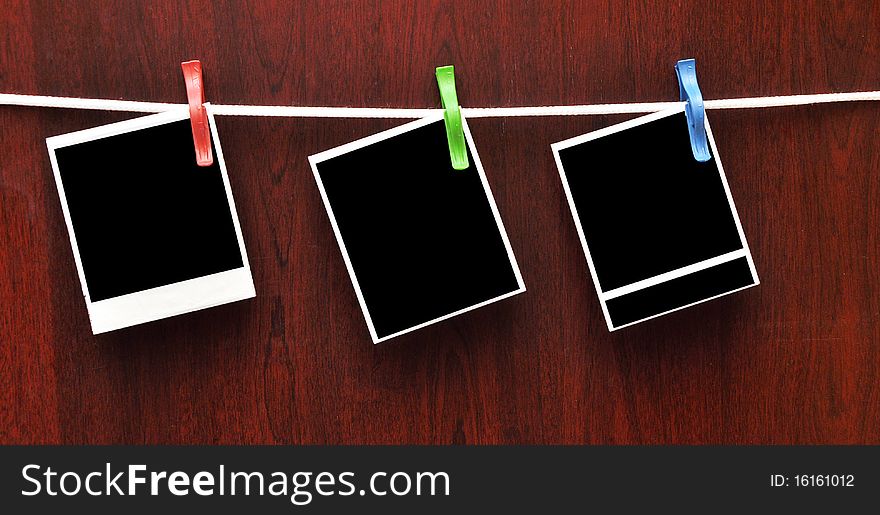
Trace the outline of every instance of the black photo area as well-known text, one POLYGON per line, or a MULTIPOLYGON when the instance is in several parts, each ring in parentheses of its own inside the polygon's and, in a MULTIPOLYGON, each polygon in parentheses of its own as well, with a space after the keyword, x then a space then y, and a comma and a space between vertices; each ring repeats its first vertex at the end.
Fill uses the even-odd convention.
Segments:
POLYGON ((218 162, 209 167, 197 167, 190 122, 187 119, 55 149, 56 156, 89 293, 93 302, 242 267, 243 263, 218 162))
MULTIPOLYGON (((744 248, 715 158, 703 163, 696 161, 692 152, 685 114, 682 112, 560 150, 559 155, 601 288, 605 292, 734 251, 744 248)), ((682 278, 608 301, 607 306, 615 326, 635 321, 755 283, 746 259, 742 259, 723 267, 704 272, 691 278, 682 278)))
POLYGON ((381 338, 519 289, 519 285, 473 159, 469 152, 471 166, 462 172, 451 167, 444 122, 440 121, 315 164, 377 334, 381 338))

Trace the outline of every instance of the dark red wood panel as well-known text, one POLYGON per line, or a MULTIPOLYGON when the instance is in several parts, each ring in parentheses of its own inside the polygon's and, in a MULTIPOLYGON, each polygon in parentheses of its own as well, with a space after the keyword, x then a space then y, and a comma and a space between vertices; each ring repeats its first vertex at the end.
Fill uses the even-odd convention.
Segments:
MULTIPOLYGON (((529 292, 373 347, 308 165, 308 155, 396 125, 400 121, 219 118, 218 124, 257 288, 257 299, 92 337, 43 138, 127 118, 128 114, 0 106, 0 443, 880 443, 880 146, 880 104, 863 103, 763 110, 709 112, 714 132, 762 283, 756 288, 615 333, 607 332, 548 145, 626 118, 616 117, 474 119, 471 127, 529 292)), ((189 6, 11 1, 0 13, 0 92, 185 102, 179 61, 199 57, 204 65, 209 100, 218 103, 439 107, 433 67, 455 63, 460 101, 468 107, 677 100, 676 59, 695 56, 703 92, 710 98, 880 89, 880 5, 874 2, 614 2, 408 2, 282 3, 188 2, 189 6)))

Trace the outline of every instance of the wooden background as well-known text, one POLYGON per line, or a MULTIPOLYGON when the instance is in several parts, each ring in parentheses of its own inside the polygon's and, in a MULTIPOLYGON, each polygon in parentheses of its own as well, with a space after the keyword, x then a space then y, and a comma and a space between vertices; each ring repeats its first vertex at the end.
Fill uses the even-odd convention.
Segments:
MULTIPOLYGON (((306 156, 402 123, 392 120, 217 119, 257 289, 258 298, 100 336, 92 336, 43 138, 136 116, 114 113, 0 106, 0 443, 469 443, 773 444, 880 443, 880 146, 880 104, 852 104, 710 113, 720 152, 762 283, 759 287, 611 334, 605 326, 550 151, 551 143, 624 120, 620 117, 474 119, 470 124, 529 292, 373 347, 308 164, 306 156)), ((185 102, 180 60, 202 59, 209 100, 216 103, 439 107, 434 67, 454 62, 462 105, 475 107, 678 100, 674 61, 694 56, 706 98, 880 90, 880 6, 872 2, 536 2, 278 3, 191 2, 190 6, 39 2, 5 1, 0 18, 0 92, 185 102)))

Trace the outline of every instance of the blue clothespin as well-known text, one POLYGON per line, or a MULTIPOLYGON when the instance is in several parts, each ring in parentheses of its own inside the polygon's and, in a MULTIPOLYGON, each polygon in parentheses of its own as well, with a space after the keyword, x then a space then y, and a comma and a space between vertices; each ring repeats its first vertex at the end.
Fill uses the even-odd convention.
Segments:
POLYGON ((685 110, 693 153, 696 160, 700 162, 705 162, 711 159, 705 125, 705 108, 702 95, 696 78, 695 59, 685 59, 678 61, 675 67, 680 89, 680 99, 686 102, 685 110))

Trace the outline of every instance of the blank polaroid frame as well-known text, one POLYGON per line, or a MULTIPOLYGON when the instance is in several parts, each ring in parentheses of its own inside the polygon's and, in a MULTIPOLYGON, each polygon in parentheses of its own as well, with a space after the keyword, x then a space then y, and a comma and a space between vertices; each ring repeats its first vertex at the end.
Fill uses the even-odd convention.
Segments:
POLYGON ((451 168, 442 112, 309 157, 315 178, 372 339, 376 344, 523 292, 525 286, 466 121, 463 125, 471 166, 462 172, 451 168))
POLYGON ((567 199, 609 330, 613 331, 757 285, 759 281, 707 119, 705 125, 713 158, 701 164, 693 158, 683 106, 635 119, 554 144, 552 148, 567 199))
POLYGON ((47 144, 67 228, 94 335, 256 296, 253 281, 213 116, 208 112, 216 162, 211 167, 197 167, 188 110, 176 110, 48 138, 47 144))

